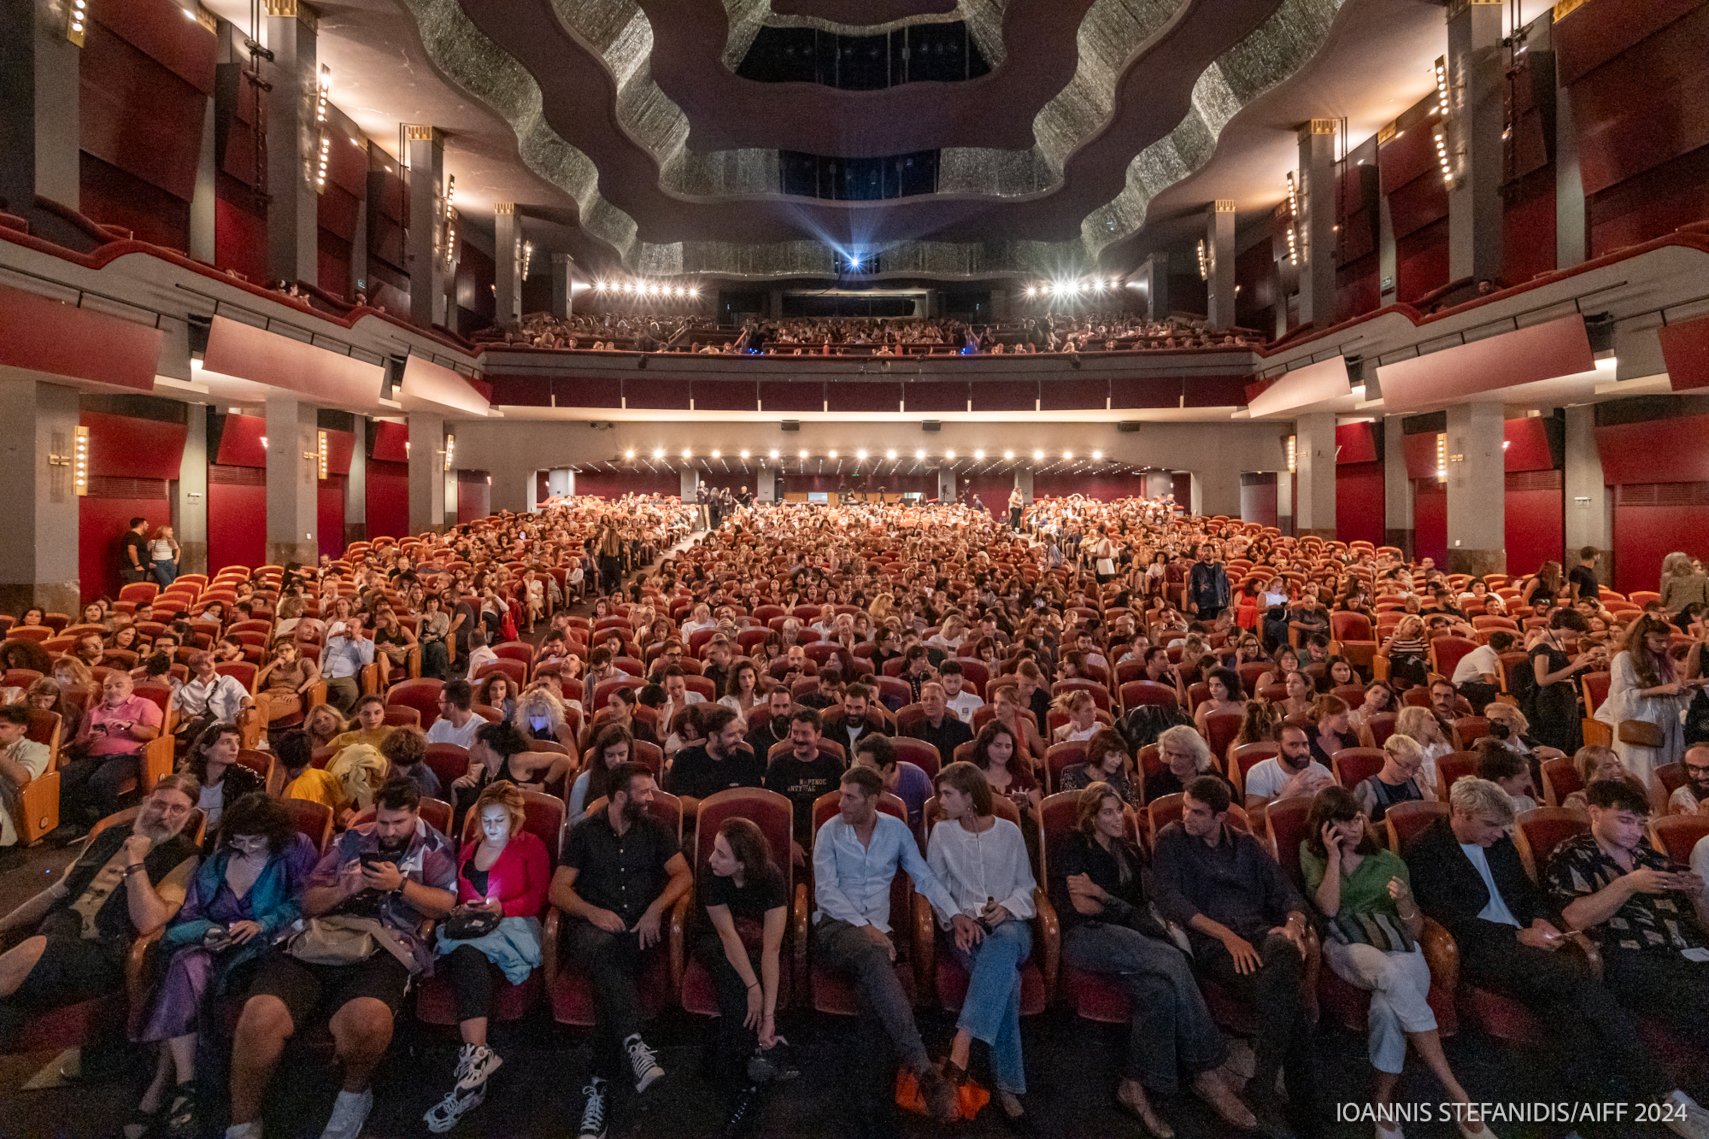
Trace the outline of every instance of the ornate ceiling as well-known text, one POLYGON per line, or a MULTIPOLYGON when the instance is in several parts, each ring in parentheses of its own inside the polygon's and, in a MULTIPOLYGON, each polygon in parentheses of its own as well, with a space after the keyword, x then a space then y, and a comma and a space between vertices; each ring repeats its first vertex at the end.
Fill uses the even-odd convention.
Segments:
POLYGON ((1156 198, 1206 166, 1229 123, 1309 65, 1339 27, 1375 15, 1430 13, 1418 0, 510 0, 355 0, 330 4, 322 22, 323 57, 356 56, 355 36, 380 58, 419 54, 456 97, 458 113, 484 112, 480 129, 449 132, 448 165, 464 144, 493 162, 507 143, 523 168, 492 179, 492 201, 515 200, 524 213, 567 225, 573 253, 605 270, 766 278, 833 275, 836 249, 881 254, 884 275, 957 277, 1125 270, 1138 259, 1156 198), (866 37, 958 20, 990 71, 960 82, 903 82, 873 90, 848 90, 813 82, 772 83, 739 77, 737 71, 761 27, 811 28, 831 36, 866 37), (783 151, 854 160, 936 151, 935 190, 876 200, 838 200, 784 193, 783 151))

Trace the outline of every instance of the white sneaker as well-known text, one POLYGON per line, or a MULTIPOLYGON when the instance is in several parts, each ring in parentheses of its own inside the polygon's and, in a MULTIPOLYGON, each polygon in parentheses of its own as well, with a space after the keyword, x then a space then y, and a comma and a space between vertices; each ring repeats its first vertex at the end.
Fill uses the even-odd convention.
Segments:
POLYGON ((465 1044, 460 1055, 455 1088, 460 1091, 466 1091, 485 1084, 490 1077, 503 1063, 502 1059, 490 1046, 465 1044))
POLYGON ((259 1121, 229 1125, 224 1134, 226 1139, 262 1139, 262 1128, 259 1121))
POLYGON ((1668 1128, 1684 1139, 1709 1139, 1709 1112, 1697 1104, 1695 1100, 1682 1090, 1675 1089, 1664 1098, 1663 1105, 1668 1117, 1663 1121, 1668 1128))
POLYGON ((589 1085, 584 1087, 583 1092, 586 1098, 579 1131, 579 1139, 606 1139, 606 1081, 598 1077, 591 1077, 589 1085))
POLYGON ((448 1131, 454 1127, 465 1113, 484 1102, 487 1091, 486 1084, 481 1084, 469 1090, 455 1088, 425 1113, 424 1119, 430 1132, 437 1134, 448 1131))
POLYGON ((647 1046, 639 1034, 633 1034, 624 1043, 636 1081, 635 1086, 637 1093, 643 1092, 656 1081, 665 1075, 665 1070, 657 1062, 655 1050, 647 1046))
POLYGON ((331 1116, 320 1139, 358 1139, 373 1106, 373 1094, 371 1088, 359 1093, 339 1091, 331 1116))

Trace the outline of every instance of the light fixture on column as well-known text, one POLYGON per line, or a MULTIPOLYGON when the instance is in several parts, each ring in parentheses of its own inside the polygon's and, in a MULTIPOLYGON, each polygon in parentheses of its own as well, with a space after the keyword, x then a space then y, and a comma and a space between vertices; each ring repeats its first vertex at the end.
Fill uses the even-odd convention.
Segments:
POLYGON ((330 83, 330 67, 323 64, 320 69, 317 87, 316 108, 315 118, 317 124, 325 124, 328 114, 330 83))
POLYGON ((447 472, 453 469, 454 457, 455 439, 455 435, 447 435, 446 438, 444 468, 447 472))
POLYGON ((1286 441, 1286 464, 1288 473, 1295 473, 1297 468, 1297 436, 1289 435, 1286 441))
POLYGON ((1293 172, 1289 171, 1286 175, 1287 196, 1290 218, 1297 218, 1299 214, 1297 186, 1293 172))
POLYGON ((1442 124, 1438 123, 1433 126, 1433 137, 1440 170, 1445 184, 1451 185, 1453 178, 1452 166, 1447 144, 1447 134, 1446 129, 1442 124))
POLYGON ((522 242, 522 266, 521 275, 524 280, 528 277, 530 269, 533 249, 531 240, 522 242))
POLYGON ((320 133, 315 173, 315 186, 318 193, 324 191, 329 165, 331 137, 327 130, 323 127, 320 133))
POLYGON ((87 19, 87 0, 71 0, 67 28, 67 39, 76 46, 82 47, 85 43, 87 19))
POLYGON ((74 429, 74 445, 72 459, 72 472, 74 493, 79 496, 87 496, 90 465, 90 443, 89 428, 77 425, 74 429))
POLYGON ((317 466, 319 480, 324 480, 328 478, 329 465, 328 460, 328 438, 327 431, 323 429, 318 431, 317 466))
POLYGON ((1209 271, 1206 243, 1202 238, 1197 242, 1197 252, 1199 273, 1202 281, 1208 281, 1209 271))
POLYGON ((444 239, 445 245, 445 263, 450 266, 455 260, 456 220, 457 214, 454 206, 455 184, 455 175, 448 175, 444 199, 445 223, 444 239))
POLYGON ((1447 460, 1448 462, 1446 433, 1438 433, 1436 437, 1436 480, 1444 483, 1447 479, 1447 460))
MULTIPOLYGON (((264 435, 259 437, 259 441, 264 450, 268 449, 269 445, 269 441, 267 436, 264 435)), ((408 446, 406 442, 406 455, 408 446)))
POLYGON ((1433 70, 1436 85, 1438 100, 1433 112, 1444 117, 1448 116, 1450 105, 1448 71, 1445 57, 1438 57, 1434 63, 1433 70))

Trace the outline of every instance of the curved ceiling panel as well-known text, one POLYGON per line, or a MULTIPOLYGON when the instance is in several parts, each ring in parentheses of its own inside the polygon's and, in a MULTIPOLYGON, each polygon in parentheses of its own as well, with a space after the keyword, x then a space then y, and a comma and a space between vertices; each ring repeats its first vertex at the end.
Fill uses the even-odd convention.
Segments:
POLYGON ((780 16, 800 16, 853 26, 882 24, 926 15, 943 14, 956 10, 956 0, 761 0, 780 16))
MULTIPOLYGON (((831 246, 883 247, 886 274, 965 275, 1074 269, 1137 232, 1153 195, 1203 164, 1228 118, 1260 93, 1289 74, 1319 46, 1342 0, 1094 0, 1075 32, 1074 77, 1035 114, 1029 148, 942 146, 939 192, 883 202, 829 202, 780 194, 779 139, 820 135, 844 139, 852 106, 900 95, 915 109, 937 105, 944 87, 977 87, 999 77, 941 86, 926 100, 912 87, 856 94, 794 83, 784 101, 777 87, 737 79, 712 49, 721 38, 702 34, 699 75, 768 104, 747 116, 756 145, 698 153, 688 148, 689 119, 653 76, 654 66, 679 58, 663 51, 647 13, 629 0, 533 0, 504 7, 463 0, 405 0, 439 69, 511 122, 529 166, 575 198, 586 226, 632 265, 650 272, 704 272, 754 276, 827 273, 831 246), (827 96, 835 111, 801 114, 798 87, 827 96)), ((680 28, 724 16, 725 0, 642 0, 677 46, 680 28)), ((898 109, 878 140, 892 154, 902 125, 932 116, 898 109)), ((966 19, 987 0, 970 0, 955 11, 966 19)), ((720 96, 690 105, 723 106, 720 96)))

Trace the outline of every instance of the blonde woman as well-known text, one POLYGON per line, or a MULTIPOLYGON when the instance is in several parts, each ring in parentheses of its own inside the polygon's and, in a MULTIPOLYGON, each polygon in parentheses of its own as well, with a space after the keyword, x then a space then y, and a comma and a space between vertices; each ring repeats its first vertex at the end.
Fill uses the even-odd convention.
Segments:
POLYGON ((1430 709, 1409 706, 1401 709, 1396 721, 1396 733, 1407 736, 1416 741, 1423 753, 1423 760, 1415 779, 1425 794, 1435 796, 1438 787, 1437 760, 1455 749, 1446 737, 1439 722, 1430 709))
POLYGON ((171 585, 178 574, 181 555, 181 548, 175 537, 172 526, 163 525, 157 528, 153 538, 148 544, 151 571, 162 589, 171 585))
POLYGON ((567 720, 562 702, 543 684, 537 684, 525 690, 517 699, 512 723, 528 739, 553 740, 564 745, 573 757, 576 753, 575 735, 567 720))
POLYGON ((1677 551, 1667 555, 1663 562, 1660 582, 1658 588, 1661 605, 1670 616, 1676 615, 1692 603, 1709 604, 1709 582, 1689 554, 1677 551))
POLYGON ((1072 689, 1055 698, 1051 710, 1069 717, 1068 722, 1056 728, 1052 736, 1052 743, 1077 742, 1088 740, 1099 730, 1095 702, 1089 693, 1083 689, 1072 689))
POLYGON ((342 715, 332 705, 323 703, 312 708, 306 713, 301 728, 309 737, 313 748, 317 749, 331 745, 332 740, 347 731, 347 725, 342 715))

